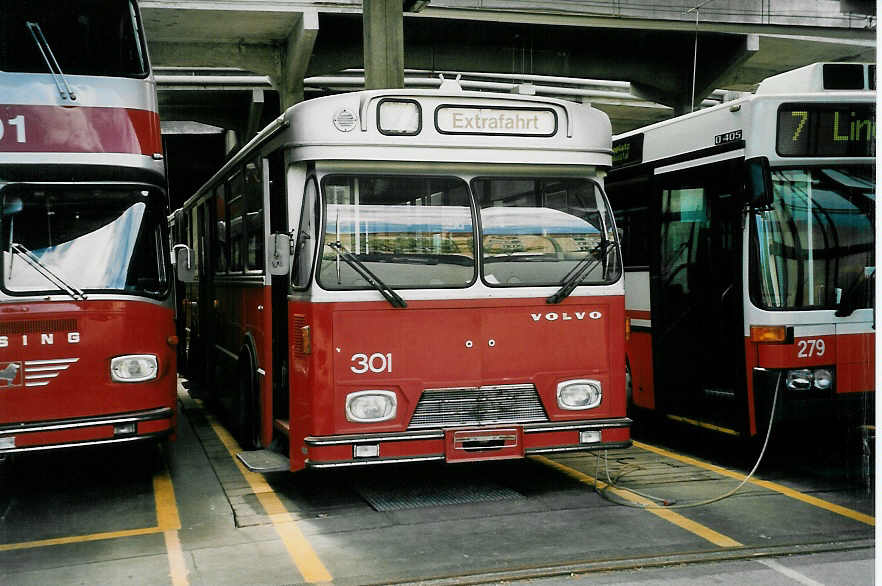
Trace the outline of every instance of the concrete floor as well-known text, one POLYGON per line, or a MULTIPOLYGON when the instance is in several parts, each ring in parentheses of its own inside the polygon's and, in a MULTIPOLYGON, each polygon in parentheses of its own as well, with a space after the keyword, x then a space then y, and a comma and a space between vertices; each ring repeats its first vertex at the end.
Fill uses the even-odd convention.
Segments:
MULTIPOLYGON (((21 458, 5 467, 0 480, 0 581, 4 584, 295 584, 299 583, 372 584, 403 582, 454 584, 507 581, 638 584, 677 583, 765 584, 818 583, 872 584, 874 554, 873 491, 845 469, 838 469, 835 455, 774 445, 757 476, 729 499, 696 508, 640 508, 643 497, 611 488, 600 494, 595 489, 595 475, 606 485, 605 462, 588 453, 516 461, 461 465, 414 465, 262 476, 244 472, 231 455, 237 447, 217 419, 182 389, 178 438, 165 453, 148 446, 66 452, 21 458)), ((681 504, 704 500, 737 486, 746 457, 738 455, 727 442, 700 441, 699 458, 658 447, 657 436, 651 442, 608 455, 609 474, 621 486, 681 504)))

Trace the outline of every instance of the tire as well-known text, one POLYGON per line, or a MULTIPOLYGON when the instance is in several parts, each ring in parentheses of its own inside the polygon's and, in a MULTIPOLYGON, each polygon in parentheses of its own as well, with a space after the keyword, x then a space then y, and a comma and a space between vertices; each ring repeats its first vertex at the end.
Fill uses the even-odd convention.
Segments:
POLYGON ((250 354, 246 353, 239 359, 238 394, 237 407, 235 417, 237 423, 238 439, 241 447, 246 450, 253 450, 261 448, 260 433, 261 427, 259 401, 252 360, 250 354))

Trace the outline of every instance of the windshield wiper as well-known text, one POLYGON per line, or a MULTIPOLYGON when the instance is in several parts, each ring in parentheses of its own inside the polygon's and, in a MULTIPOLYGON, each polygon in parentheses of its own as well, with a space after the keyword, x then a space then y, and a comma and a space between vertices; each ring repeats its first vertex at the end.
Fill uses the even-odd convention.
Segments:
POLYGON ((615 242, 604 239, 571 269, 563 279, 561 287, 553 294, 546 299, 546 303, 551 304, 555 304, 560 302, 571 294, 580 283, 584 276, 590 272, 607 257, 608 253, 616 246, 615 242))
POLYGON ((87 297, 82 290, 69 283, 42 263, 38 257, 24 246, 14 242, 10 244, 10 250, 13 255, 17 254, 28 264, 53 284, 73 298, 75 300, 86 300, 87 297))
POLYGON ((395 307, 403 308, 407 307, 406 301, 386 284, 356 257, 349 252, 339 241, 326 243, 348 264, 366 281, 378 291, 379 291, 388 302, 395 307))
POLYGON ((63 73, 46 38, 40 26, 37 22, 33 22, 27 21, 26 25, 32 36, 54 80, 62 99, 69 99, 74 102, 77 98, 63 73))

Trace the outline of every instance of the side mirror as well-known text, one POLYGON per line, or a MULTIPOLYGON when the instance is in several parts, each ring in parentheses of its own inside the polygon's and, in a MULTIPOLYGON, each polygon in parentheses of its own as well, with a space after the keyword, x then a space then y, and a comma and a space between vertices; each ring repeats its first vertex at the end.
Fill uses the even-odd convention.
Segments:
POLYGON ((174 246, 174 262, 176 269, 176 274, 179 281, 186 283, 191 283, 195 282, 196 269, 193 260, 193 254, 191 249, 185 244, 179 244, 174 246))
POLYGON ((758 157, 746 160, 747 182, 747 198, 751 208, 761 208, 766 207, 772 204, 773 200, 771 173, 768 159, 765 157, 758 157))
POLYGON ((282 276, 287 275, 289 271, 292 251, 292 239, 290 235, 286 233, 275 233, 271 235, 269 245, 269 271, 271 275, 282 276))
POLYGON ((10 216, 18 213, 23 210, 23 203, 21 198, 17 196, 12 196, 4 200, 2 211, 2 216, 10 216))

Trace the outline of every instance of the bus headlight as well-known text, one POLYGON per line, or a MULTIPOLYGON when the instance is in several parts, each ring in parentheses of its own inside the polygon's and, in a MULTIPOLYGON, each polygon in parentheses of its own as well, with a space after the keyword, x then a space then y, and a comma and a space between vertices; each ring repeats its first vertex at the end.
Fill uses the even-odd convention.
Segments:
POLYGON ((578 380, 563 381, 557 385, 557 401, 560 408, 567 410, 578 410, 594 408, 600 404, 602 397, 602 387, 600 381, 589 379, 580 379, 578 380))
POLYGON ((834 377, 831 369, 827 368, 820 368, 816 369, 799 369, 787 371, 785 384, 787 389, 797 391, 806 391, 813 388, 817 390, 828 390, 833 387, 834 377))
POLYGON ((156 356, 152 355, 126 355, 116 357, 111 360, 110 367, 111 377, 114 382, 141 382, 155 379, 158 375, 158 361, 156 356))
POLYGON ((395 417, 397 412, 397 397, 394 392, 386 390, 365 390, 351 393, 347 395, 345 403, 345 411, 347 420, 352 422, 365 423, 379 422, 389 420, 395 417))
POLYGON ((814 371, 814 377, 813 384, 816 389, 821 390, 827 390, 832 388, 834 378, 832 373, 830 370, 821 368, 814 371))
POLYGON ((813 379, 813 374, 811 370, 807 369, 800 369, 796 370, 791 370, 787 372, 786 381, 786 387, 791 390, 807 390, 811 388, 813 379))

